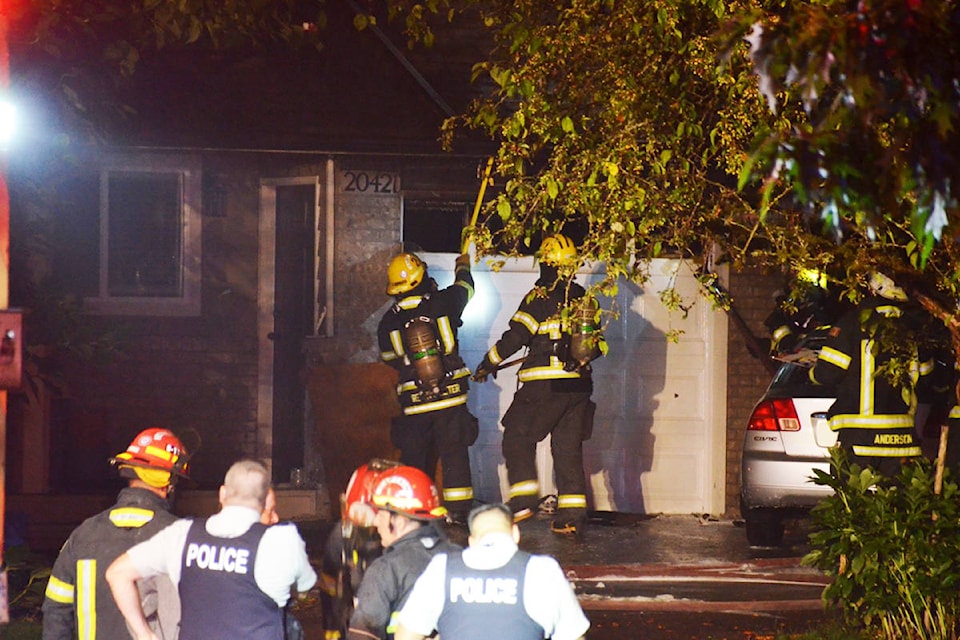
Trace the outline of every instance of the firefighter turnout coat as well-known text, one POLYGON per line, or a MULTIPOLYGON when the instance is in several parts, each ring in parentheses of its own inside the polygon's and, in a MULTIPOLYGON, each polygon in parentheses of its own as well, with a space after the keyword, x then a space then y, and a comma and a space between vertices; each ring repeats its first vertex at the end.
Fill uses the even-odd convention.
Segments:
MULTIPOLYGON (((122 490, 115 505, 83 522, 68 538, 55 562, 45 593, 42 638, 46 640, 78 640, 125 638, 129 636, 124 618, 118 610, 104 575, 107 568, 114 560, 134 545, 149 538, 178 519, 169 510, 168 501, 146 489, 129 487, 122 490)), ((141 597, 148 620, 155 629, 162 623, 163 629, 157 631, 159 637, 168 639, 176 637, 179 618, 179 603, 175 588, 164 575, 140 582, 141 597), (166 600, 167 591, 158 591, 159 581, 168 582, 171 603, 166 600), (170 606, 174 606, 173 619, 167 620, 170 606)))
POLYGON ((410 295, 400 296, 382 318, 378 328, 378 339, 382 360, 400 373, 397 395, 405 415, 416 415, 466 404, 470 371, 464 364, 458 353, 457 331, 461 323, 461 316, 466 305, 474 294, 474 282, 468 266, 457 268, 454 284, 442 290, 420 293, 415 289, 410 295), (438 397, 430 397, 420 388, 416 371, 404 339, 404 329, 408 322, 420 317, 428 319, 433 325, 439 340, 447 376, 438 397))
POLYGON ((885 468, 894 473, 899 469, 899 459, 921 456, 920 443, 914 427, 914 415, 916 408, 916 389, 921 377, 933 372, 933 359, 921 362, 918 353, 909 362, 910 378, 902 387, 894 385, 880 369, 891 360, 891 354, 883 350, 871 330, 882 318, 897 321, 904 316, 902 304, 870 295, 855 309, 844 314, 830 330, 815 365, 810 372, 811 379, 817 383, 835 386, 836 399, 827 414, 831 430, 837 431, 839 444, 846 450, 851 461, 885 468))
POLYGON ((406 294, 399 296, 381 320, 378 329, 378 339, 382 360, 400 373, 396 392, 403 414, 394 418, 391 430, 391 442, 401 450, 401 463, 419 468, 433 478, 436 467, 434 449, 439 453, 443 469, 443 498, 446 507, 458 517, 465 517, 472 505, 473 493, 468 449, 476 440, 479 430, 478 421, 466 408, 470 371, 459 354, 457 334, 464 308, 474 294, 474 284, 468 262, 457 264, 454 284, 442 290, 430 291, 432 281, 427 281, 406 294), (413 361, 421 354, 411 353, 404 334, 408 323, 420 318, 432 327, 438 347, 432 357, 440 357, 445 374, 435 390, 424 387, 413 361))
POLYGON ((509 327, 484 357, 480 370, 495 371, 498 365, 522 348, 527 346, 528 352, 517 375, 522 384, 501 422, 504 426, 503 449, 508 474, 510 507, 517 515, 537 508, 540 490, 535 460, 537 443, 550 433, 555 475, 558 490, 557 521, 583 520, 586 516, 586 486, 583 469, 582 442, 591 436, 595 404, 591 401, 592 383, 589 367, 571 367, 566 352, 569 343, 561 315, 565 305, 586 295, 583 287, 571 280, 555 280, 549 275, 542 275, 531 292, 527 294, 510 320, 509 327))

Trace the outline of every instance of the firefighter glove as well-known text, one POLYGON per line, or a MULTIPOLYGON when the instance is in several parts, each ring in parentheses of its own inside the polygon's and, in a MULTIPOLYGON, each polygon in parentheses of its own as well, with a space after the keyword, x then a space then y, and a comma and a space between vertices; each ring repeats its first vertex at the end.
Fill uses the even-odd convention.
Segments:
POLYGON ((455 271, 458 271, 462 269, 469 271, 471 264, 471 260, 469 254, 463 253, 458 256, 455 261, 455 271))
POLYGON ((472 377, 473 380, 480 383, 486 382, 488 376, 492 375, 494 379, 496 379, 498 370, 496 366, 491 363, 485 356, 480 364, 475 368, 475 372, 472 377))

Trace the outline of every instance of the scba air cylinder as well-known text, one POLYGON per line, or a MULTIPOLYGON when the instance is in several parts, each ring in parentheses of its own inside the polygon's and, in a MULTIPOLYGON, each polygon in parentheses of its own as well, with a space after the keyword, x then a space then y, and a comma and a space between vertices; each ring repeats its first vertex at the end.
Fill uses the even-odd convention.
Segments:
POLYGON ((579 368, 584 366, 602 355, 599 343, 602 337, 597 321, 598 308, 595 300, 590 299, 577 306, 572 315, 572 329, 570 339, 569 355, 574 364, 579 368))
POLYGON ((404 330, 408 356, 415 370, 421 388, 428 392, 439 393, 440 389, 440 383, 445 375, 445 371, 441 349, 432 324, 429 318, 414 318, 405 325, 404 330))

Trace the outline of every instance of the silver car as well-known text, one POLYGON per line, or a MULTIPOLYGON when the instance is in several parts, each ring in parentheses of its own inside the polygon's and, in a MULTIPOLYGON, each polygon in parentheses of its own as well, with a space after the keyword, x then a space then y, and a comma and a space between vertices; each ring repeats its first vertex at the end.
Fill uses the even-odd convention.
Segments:
POLYGON ((830 470, 828 449, 836 443, 836 434, 827 427, 826 413, 834 401, 831 388, 813 384, 808 378, 808 367, 793 363, 784 363, 779 368, 767 390, 752 412, 744 438, 741 467, 741 513, 744 519, 747 538, 750 545, 767 547, 781 545, 784 532, 783 519, 805 515, 822 498, 831 494, 832 489, 812 483, 813 469, 830 470))

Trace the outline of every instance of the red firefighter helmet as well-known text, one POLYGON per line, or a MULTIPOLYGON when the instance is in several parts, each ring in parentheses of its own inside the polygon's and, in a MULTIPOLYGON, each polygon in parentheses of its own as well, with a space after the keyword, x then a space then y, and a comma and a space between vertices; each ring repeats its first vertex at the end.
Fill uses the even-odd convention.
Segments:
POLYGON ((156 470, 180 477, 188 478, 188 467, 189 453, 177 436, 167 429, 161 428, 149 428, 140 432, 132 441, 125 451, 109 459, 111 463, 121 468, 130 467, 135 470, 140 469, 156 470))
POLYGON ((442 518, 447 512, 440 502, 439 492, 434 484, 424 472, 412 466, 398 466, 381 473, 373 490, 372 503, 377 509, 385 509, 418 520, 430 520, 442 518))
POLYGON ((399 466, 398 462, 380 459, 374 459, 356 469, 351 476, 343 496, 342 509, 342 518, 347 519, 359 526, 373 526, 373 518, 376 512, 370 508, 373 501, 373 491, 381 473, 385 470, 399 466))

